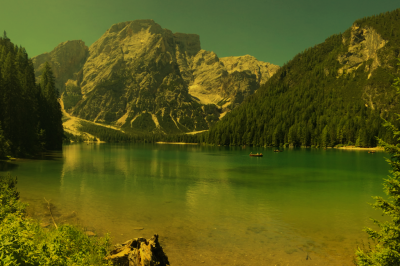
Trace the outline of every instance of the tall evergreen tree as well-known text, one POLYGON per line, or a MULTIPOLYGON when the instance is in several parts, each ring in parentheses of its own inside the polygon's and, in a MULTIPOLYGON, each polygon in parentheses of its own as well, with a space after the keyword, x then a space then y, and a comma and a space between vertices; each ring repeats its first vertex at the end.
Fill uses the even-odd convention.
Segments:
POLYGON ((6 138, 10 140, 11 144, 11 149, 12 153, 16 155, 20 155, 22 146, 20 142, 22 138, 22 117, 20 112, 21 104, 21 90, 20 85, 18 81, 17 70, 14 59, 14 55, 12 51, 9 51, 5 60, 4 61, 2 69, 3 87, 3 117, 4 125, 3 123, 4 134, 6 138))
MULTIPOLYGON (((380 228, 380 231, 376 231, 370 228, 366 228, 365 230, 369 236, 376 244, 374 248, 372 249, 363 250, 359 247, 356 253, 356 264, 360 266, 374 265, 389 266, 400 265, 400 144, 400 131, 389 122, 383 124, 392 132, 396 143, 390 144, 379 138, 379 144, 385 148, 385 151, 391 154, 391 159, 386 159, 392 168, 391 175, 384 183, 384 191, 389 196, 389 200, 384 199, 381 197, 373 197, 377 201, 373 204, 373 208, 382 210, 383 214, 389 216, 390 220, 386 222, 382 222, 375 220, 372 221, 380 228)), ((397 78, 394 85, 399 94, 400 92, 400 78, 397 78)))
POLYGON ((9 144, 8 140, 4 137, 2 128, 1 127, 1 122, 0 124, 0 159, 6 158, 6 155, 10 154, 9 153, 9 144))
POLYGON ((43 81, 43 93, 40 85, 35 83, 35 78, 34 69, 32 61, 28 56, 24 48, 16 46, 9 40, 5 34, 0 40, 0 123, 1 127, 0 146, 0 156, 8 155, 21 157, 24 156, 33 156, 39 153, 41 148, 50 149, 61 149, 63 133, 61 117, 61 109, 57 99, 58 95, 54 85, 54 78, 49 65, 46 67, 43 81))
POLYGON ((61 149, 63 134, 63 129, 61 120, 62 116, 61 107, 58 101, 58 93, 55 87, 54 75, 48 62, 46 62, 40 81, 41 94, 41 106, 40 104, 41 112, 40 129, 45 131, 46 147, 48 149, 61 149))

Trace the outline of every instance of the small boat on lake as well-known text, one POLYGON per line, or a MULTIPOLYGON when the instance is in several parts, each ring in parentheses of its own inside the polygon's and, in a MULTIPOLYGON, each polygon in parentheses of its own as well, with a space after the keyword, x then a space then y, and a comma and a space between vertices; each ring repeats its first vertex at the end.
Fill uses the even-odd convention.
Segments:
POLYGON ((260 153, 254 154, 250 153, 251 154, 248 156, 254 157, 261 157, 264 155, 262 153, 258 154, 260 153))

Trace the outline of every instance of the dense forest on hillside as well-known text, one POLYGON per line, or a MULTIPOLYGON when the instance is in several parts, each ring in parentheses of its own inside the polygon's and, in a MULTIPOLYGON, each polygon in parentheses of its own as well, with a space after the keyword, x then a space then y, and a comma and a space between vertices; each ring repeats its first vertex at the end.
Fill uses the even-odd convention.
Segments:
POLYGON ((63 134, 63 130, 61 120, 61 110, 58 100, 58 95, 54 83, 54 77, 49 65, 47 64, 41 78, 40 84, 35 84, 35 78, 33 64, 26 51, 23 47, 13 44, 4 31, 4 35, 0 40, 0 158, 7 156, 16 156, 21 157, 30 156, 34 156, 44 149, 50 150, 61 149, 63 134))
MULTIPOLYGON (((86 132, 98 138, 102 141, 113 143, 131 142, 132 143, 145 143, 168 142, 176 142, 195 143, 199 143, 199 139, 197 135, 183 134, 169 134, 167 135, 162 133, 146 134, 136 134, 129 132, 124 132, 103 126, 96 125, 92 123, 81 121, 80 124, 81 124, 80 131, 82 132, 86 132)), ((77 142, 81 142, 85 140, 84 138, 67 134, 68 139, 77 142)))
POLYGON ((342 34, 333 35, 324 42, 300 53, 284 66, 263 86, 253 95, 244 101, 240 106, 229 113, 207 133, 201 136, 201 141, 219 145, 233 145, 276 146, 280 145, 307 146, 318 146, 353 145, 371 147, 377 144, 375 135, 388 142, 392 142, 392 135, 382 126, 383 118, 398 126, 398 122, 393 114, 398 112, 398 97, 394 89, 391 85, 400 68, 397 61, 400 51, 400 9, 380 15, 356 21, 354 25, 361 27, 369 27, 375 30, 383 39, 388 40, 387 44, 377 52, 381 65, 370 73, 374 63, 372 59, 363 62, 352 72, 339 73, 343 66, 337 58, 347 55, 351 36, 351 28, 342 34))

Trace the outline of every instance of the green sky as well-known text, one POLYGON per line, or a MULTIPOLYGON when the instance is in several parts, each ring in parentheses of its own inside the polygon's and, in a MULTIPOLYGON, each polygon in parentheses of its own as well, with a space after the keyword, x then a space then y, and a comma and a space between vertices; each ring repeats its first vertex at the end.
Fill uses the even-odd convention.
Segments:
POLYGON ((6 30, 8 36, 13 42, 26 48, 30 57, 50 51, 60 43, 69 40, 82 40, 89 46, 96 40, 113 24, 120 22, 141 19, 152 19, 163 27, 176 32, 199 34, 202 48, 214 52, 220 57, 250 54, 259 60, 282 65, 302 50, 320 43, 333 34, 345 31, 356 19, 400 8, 400 0, 269 0, 108 0, 17 0, 7 1, 3 0, 0 6, 0 30, 6 30))

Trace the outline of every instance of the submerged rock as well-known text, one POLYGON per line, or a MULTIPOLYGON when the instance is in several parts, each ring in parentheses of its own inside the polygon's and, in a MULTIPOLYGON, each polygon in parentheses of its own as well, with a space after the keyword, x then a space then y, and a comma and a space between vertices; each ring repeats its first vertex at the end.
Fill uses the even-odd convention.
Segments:
POLYGON ((93 237, 97 235, 93 232, 91 231, 86 231, 85 234, 90 237, 93 237))
POLYGON ((117 265, 130 266, 154 266, 152 265, 165 266, 170 265, 167 257, 163 250, 158 241, 158 235, 155 235, 147 241, 145 238, 137 238, 129 240, 121 244, 116 244, 108 257, 104 259, 111 260, 117 265))
POLYGON ((40 225, 42 228, 46 228, 50 226, 50 223, 45 222, 41 222, 43 223, 40 223, 40 225))

